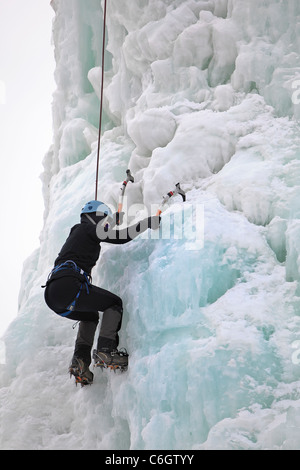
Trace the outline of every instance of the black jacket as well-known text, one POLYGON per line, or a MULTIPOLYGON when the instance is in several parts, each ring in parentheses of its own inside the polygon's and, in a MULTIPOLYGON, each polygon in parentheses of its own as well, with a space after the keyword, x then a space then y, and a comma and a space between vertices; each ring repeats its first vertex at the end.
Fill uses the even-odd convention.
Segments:
POLYGON ((151 223, 158 224, 152 219, 158 219, 158 217, 150 217, 130 227, 120 230, 109 228, 105 225, 104 219, 93 214, 85 214, 81 216, 81 223, 77 224, 73 226, 67 239, 55 261, 55 266, 59 265, 69 260, 74 261, 78 267, 84 270, 87 274, 91 274, 91 270, 95 266, 100 254, 100 243, 103 242, 115 244, 123 244, 132 240, 141 233, 151 227, 151 223), (104 224, 102 227, 102 219, 104 224))

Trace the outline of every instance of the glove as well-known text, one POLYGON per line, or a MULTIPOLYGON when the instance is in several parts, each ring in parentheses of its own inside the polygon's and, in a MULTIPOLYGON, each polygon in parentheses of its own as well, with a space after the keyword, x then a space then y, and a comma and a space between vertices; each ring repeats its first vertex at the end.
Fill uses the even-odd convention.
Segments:
POLYGON ((157 230, 159 228, 161 220, 161 216, 152 216, 151 219, 150 224, 150 228, 153 230, 157 230))

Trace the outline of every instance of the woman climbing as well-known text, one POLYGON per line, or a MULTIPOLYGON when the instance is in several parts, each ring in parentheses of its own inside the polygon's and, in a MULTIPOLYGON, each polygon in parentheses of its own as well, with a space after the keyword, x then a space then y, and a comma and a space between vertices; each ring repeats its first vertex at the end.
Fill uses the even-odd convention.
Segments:
POLYGON ((45 300, 50 309, 59 315, 74 320, 80 320, 79 329, 75 344, 74 354, 69 369, 70 374, 75 376, 75 382, 84 385, 92 383, 94 374, 88 369, 91 362, 91 350, 99 318, 99 311, 103 312, 101 327, 97 343, 97 349, 93 355, 95 365, 117 369, 126 370, 128 365, 128 355, 126 350, 118 350, 119 338, 118 333, 121 327, 123 308, 122 299, 113 293, 91 284, 91 272, 99 257, 102 242, 117 244, 123 244, 129 242, 148 228, 157 229, 160 223, 160 216, 153 216, 123 230, 113 229, 118 222, 119 212, 113 217, 110 208, 100 201, 95 200, 87 203, 81 211, 81 221, 73 227, 55 262, 54 267, 49 276, 45 288, 45 300))

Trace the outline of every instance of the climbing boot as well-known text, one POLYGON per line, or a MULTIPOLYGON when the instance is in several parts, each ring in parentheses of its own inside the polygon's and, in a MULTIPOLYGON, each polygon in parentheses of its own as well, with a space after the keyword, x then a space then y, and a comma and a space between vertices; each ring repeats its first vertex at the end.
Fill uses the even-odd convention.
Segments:
POLYGON ((117 370, 126 371, 128 367, 128 354, 125 348, 118 350, 117 349, 109 350, 106 348, 99 350, 93 350, 93 356, 95 367, 108 368, 112 370, 117 370))
POLYGON ((83 360, 78 358, 74 356, 70 365, 69 369, 70 377, 73 375, 75 378, 75 382, 77 386, 78 382, 82 387, 93 383, 93 379, 94 375, 93 374, 89 369, 88 365, 85 364, 83 360))

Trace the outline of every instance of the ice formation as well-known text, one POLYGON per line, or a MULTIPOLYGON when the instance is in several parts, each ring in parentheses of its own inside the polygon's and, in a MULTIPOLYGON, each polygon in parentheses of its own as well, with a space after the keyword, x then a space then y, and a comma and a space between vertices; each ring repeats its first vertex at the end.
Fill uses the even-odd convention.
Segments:
MULTIPOLYGON (((44 185, 45 215, 40 247, 24 264, 19 314, 5 335, 6 363, 1 366, 0 401, 0 449, 300 449, 300 243, 300 177, 299 127, 300 109, 300 5, 298 0, 131 0, 127 2, 108 0, 108 13, 104 99, 104 124, 101 153, 99 197, 116 208, 119 187, 129 166, 136 182, 128 187, 128 208, 135 207, 128 222, 152 209, 179 180, 192 207, 203 207, 203 246, 191 246, 190 237, 140 238, 126 246, 105 248, 93 277, 94 282, 122 296, 126 310, 120 343, 130 351, 130 366, 127 374, 96 373, 94 386, 76 389, 66 373, 77 331, 70 322, 49 311, 43 301, 42 285, 59 250, 85 201, 93 198, 98 124, 102 15, 101 0, 52 0, 55 16, 53 34, 55 47, 57 88, 53 104, 54 143, 44 160, 44 185)), ((162 216, 162 229, 171 218, 174 230, 183 204, 173 201, 162 216)))

